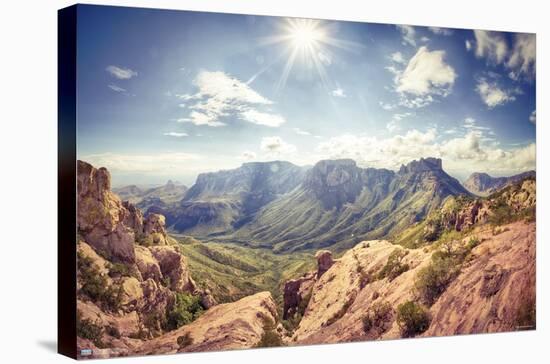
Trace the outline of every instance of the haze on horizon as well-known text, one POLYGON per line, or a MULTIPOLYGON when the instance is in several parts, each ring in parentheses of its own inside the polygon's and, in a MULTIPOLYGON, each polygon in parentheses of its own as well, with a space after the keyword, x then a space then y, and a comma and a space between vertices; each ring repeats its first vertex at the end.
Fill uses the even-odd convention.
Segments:
POLYGON ((473 172, 486 172, 494 176, 511 175, 535 168, 536 116, 536 47, 534 34, 493 32, 333 21, 94 6, 86 6, 78 18, 78 158, 111 170, 114 185, 135 184, 162 184, 170 178, 191 186, 198 173, 236 168, 248 161, 286 160, 299 165, 312 165, 321 159, 352 158, 362 167, 397 169, 403 164, 422 157, 442 157, 444 170, 462 180, 473 172))

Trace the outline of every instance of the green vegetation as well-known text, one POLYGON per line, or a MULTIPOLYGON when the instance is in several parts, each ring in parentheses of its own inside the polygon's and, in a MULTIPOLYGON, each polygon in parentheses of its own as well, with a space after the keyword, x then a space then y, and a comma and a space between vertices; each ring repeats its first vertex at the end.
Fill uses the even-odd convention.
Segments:
POLYGON ((389 282, 396 278, 403 273, 409 270, 409 265, 403 262, 404 257, 408 255, 408 251, 400 248, 396 248, 389 256, 387 262, 381 270, 377 275, 377 279, 381 279, 388 278, 389 282))
POLYGON ((397 322, 400 328, 402 337, 413 337, 427 330, 429 327, 431 320, 428 312, 420 305, 412 301, 408 301, 397 306, 397 322))
POLYGON ((82 318, 82 314, 80 310, 77 310, 76 321, 76 326, 77 336, 91 341, 99 348, 104 348, 105 346, 102 340, 104 330, 99 320, 94 321, 87 319, 82 318))
POLYGON ((203 313, 204 309, 201 304, 199 296, 194 296, 188 293, 176 293, 176 301, 172 310, 167 313, 167 315, 164 329, 168 331, 173 330, 190 323, 199 317, 203 313))
POLYGON ((179 349, 183 349, 185 348, 193 343, 193 340, 189 333, 185 333, 185 334, 178 337, 177 339, 177 343, 179 347, 179 349))
POLYGON ((130 269, 127 264, 119 263, 112 263, 109 269, 109 274, 111 277, 130 276, 131 274, 130 269))
POLYGON ((419 300, 425 304, 431 306, 460 272, 462 265, 469 255, 472 249, 476 247, 480 242, 477 237, 471 237, 465 245, 459 240, 445 240, 440 243, 440 249, 432 254, 431 263, 418 271, 414 285, 414 291, 419 300))
POLYGON ((187 257, 192 277, 199 287, 209 289, 216 300, 221 303, 235 301, 243 297, 263 291, 270 291, 278 304, 282 307, 282 286, 287 280, 298 277, 307 272, 314 270, 316 266, 313 254, 306 252, 287 254, 276 254, 267 249, 247 247, 239 244, 210 242, 204 243, 189 237, 178 237, 180 252, 187 257))
POLYGON ((310 292, 302 298, 299 303, 295 313, 288 319, 281 322, 283 326, 287 331, 292 332, 296 329, 299 325, 311 298, 313 292, 310 292))
POLYGON ((116 311, 120 308, 120 287, 113 284, 110 285, 106 276, 102 274, 98 268, 90 258, 86 257, 79 253, 77 261, 78 267, 78 277, 82 285, 80 291, 96 303, 101 304, 105 310, 116 311))
POLYGON ((377 302, 370 306, 366 314, 362 319, 363 327, 365 333, 372 333, 378 336, 385 332, 390 328, 393 315, 393 310, 390 304, 386 301, 380 301, 382 302, 377 302))
POLYGON ((254 346, 258 348, 267 347, 278 347, 284 345, 282 339, 276 330, 276 322, 274 322, 270 319, 264 317, 263 322, 263 329, 264 331, 259 342, 254 346))
POLYGON ((121 334, 119 330, 116 326, 110 325, 108 326, 107 326, 105 330, 107 334, 115 338, 119 339, 121 338, 121 334))

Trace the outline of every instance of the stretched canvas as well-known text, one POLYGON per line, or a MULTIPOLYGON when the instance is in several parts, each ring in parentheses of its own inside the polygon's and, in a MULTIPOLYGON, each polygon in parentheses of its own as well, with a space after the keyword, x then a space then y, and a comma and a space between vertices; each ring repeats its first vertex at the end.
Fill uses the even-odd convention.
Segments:
POLYGON ((87 5, 76 5, 59 11, 59 347, 61 353, 80 359, 289 346, 531 330, 536 329, 535 254, 536 216, 536 43, 534 34, 436 27, 87 5))

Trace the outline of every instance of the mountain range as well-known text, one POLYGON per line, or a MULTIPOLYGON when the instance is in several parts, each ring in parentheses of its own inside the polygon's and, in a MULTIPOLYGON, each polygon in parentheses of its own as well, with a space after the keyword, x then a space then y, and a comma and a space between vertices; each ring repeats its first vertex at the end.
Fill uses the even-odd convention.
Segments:
POLYGON ((458 181, 443 170, 441 159, 425 158, 405 164, 397 172, 386 169, 360 168, 352 159, 323 160, 310 167, 302 167, 282 161, 246 163, 236 169, 200 174, 196 182, 185 194, 179 202, 168 202, 160 198, 144 208, 143 200, 137 204, 146 211, 165 215, 167 224, 172 232, 193 236, 203 239, 238 242, 251 246, 270 248, 277 252, 284 252, 331 247, 337 250, 343 250, 364 239, 373 239, 398 233, 411 224, 421 220, 432 210, 439 207, 448 196, 471 195, 458 181))
POLYGON ((493 177, 486 173, 478 173, 478 172, 471 174, 469 178, 464 182, 464 186, 471 192, 480 196, 487 196, 507 186, 511 185, 529 177, 536 177, 536 171, 528 171, 526 172, 507 177, 493 177))

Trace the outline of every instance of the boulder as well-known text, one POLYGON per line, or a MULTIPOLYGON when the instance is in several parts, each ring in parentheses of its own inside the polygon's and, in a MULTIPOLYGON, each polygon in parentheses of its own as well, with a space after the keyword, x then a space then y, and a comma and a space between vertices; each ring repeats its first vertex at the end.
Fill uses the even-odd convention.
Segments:
POLYGON ((140 273, 144 280, 151 279, 157 282, 160 282, 162 278, 162 273, 158 262, 148 248, 142 246, 136 245, 135 248, 136 264, 140 273))
POLYGON ((154 258, 158 261, 160 269, 164 279, 169 279, 168 287, 174 291, 182 292, 185 291, 191 293, 195 291, 196 287, 194 282, 190 276, 187 263, 186 258, 177 251, 175 247, 171 246, 152 246, 150 249, 154 258))
POLYGON ((121 283, 120 302, 123 308, 124 309, 129 312, 138 307, 140 303, 143 298, 143 291, 140 282, 136 278, 132 277, 124 277, 121 283))

